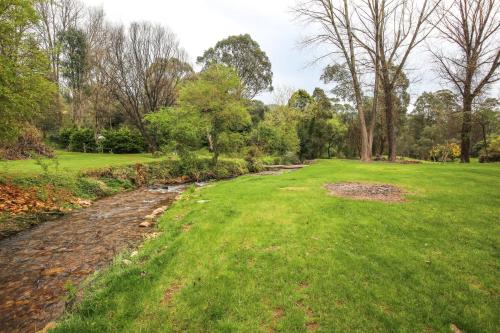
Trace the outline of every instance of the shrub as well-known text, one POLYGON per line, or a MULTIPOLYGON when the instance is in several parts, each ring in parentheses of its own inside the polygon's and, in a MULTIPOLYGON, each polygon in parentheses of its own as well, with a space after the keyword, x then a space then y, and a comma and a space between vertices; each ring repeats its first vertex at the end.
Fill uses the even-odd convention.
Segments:
POLYGON ((439 161, 444 162, 453 161, 460 156, 461 151, 459 146, 455 143, 448 143, 444 144, 440 144, 433 147, 430 152, 430 156, 431 160, 436 162, 439 161))
POLYGON ((479 158, 479 162, 483 163, 488 162, 500 162, 500 136, 498 136, 491 139, 488 147, 487 152, 483 149, 481 154, 479 158))
POLYGON ((299 158, 296 153, 290 152, 286 152, 280 159, 280 163, 283 164, 287 165, 288 164, 300 164, 301 162, 299 158))
POLYGON ((263 167, 262 162, 260 158, 262 155, 262 153, 258 147, 254 145, 249 148, 247 153, 245 157, 245 160, 247 163, 248 170, 251 172, 259 172, 263 170, 263 167))
POLYGON ((0 146, 0 158, 11 160, 31 158, 37 156, 54 157, 52 149, 46 146, 43 140, 43 137, 41 133, 35 126, 27 125, 20 133, 15 143, 4 147, 0 146))
POLYGON ((94 131, 90 128, 76 128, 71 132, 69 143, 69 147, 71 151, 82 152, 95 152, 97 149, 97 144, 95 139, 95 135, 94 131))
POLYGON ((59 132, 58 135, 55 139, 55 141, 61 148, 65 149, 69 149, 70 147, 70 141, 71 135, 78 129, 75 127, 70 127, 66 128, 62 128, 59 132))
POLYGON ((496 162, 500 162, 500 153, 496 152, 492 152, 492 153, 487 154, 489 155, 484 154, 479 157, 479 162, 481 163, 496 162))
POLYGON ((77 179, 75 194, 80 197, 87 198, 97 198, 104 197, 113 193, 113 191, 103 182, 99 180, 91 178, 81 177, 77 179))
POLYGON ((145 151, 145 143, 143 138, 140 133, 127 127, 123 127, 119 129, 112 129, 108 130, 103 133, 102 147, 104 151, 118 154, 131 153, 137 153, 145 151))

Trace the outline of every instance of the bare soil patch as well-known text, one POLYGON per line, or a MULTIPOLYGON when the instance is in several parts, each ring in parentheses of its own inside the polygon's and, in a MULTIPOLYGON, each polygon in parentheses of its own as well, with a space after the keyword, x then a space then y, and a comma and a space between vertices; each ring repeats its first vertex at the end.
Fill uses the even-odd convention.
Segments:
POLYGON ((326 184, 325 187, 331 195, 350 198, 360 200, 365 200, 389 202, 405 202, 404 191, 397 186, 385 184, 369 184, 349 182, 342 182, 344 183, 326 184))
POLYGON ((180 291, 181 287, 181 285, 175 282, 165 291, 163 302, 165 304, 169 304, 176 293, 180 291))

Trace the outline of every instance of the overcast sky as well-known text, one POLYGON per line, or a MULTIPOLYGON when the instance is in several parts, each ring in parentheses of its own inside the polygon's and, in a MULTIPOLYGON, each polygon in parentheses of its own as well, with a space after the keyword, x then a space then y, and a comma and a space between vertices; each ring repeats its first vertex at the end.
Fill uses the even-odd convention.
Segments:
MULTIPOLYGON (((297 0, 82 0, 88 6, 102 6, 109 21, 127 24, 133 21, 149 21, 169 27, 178 37, 181 45, 188 53, 193 64, 198 56, 218 41, 230 35, 249 33, 260 45, 270 58, 274 74, 273 83, 274 87, 284 86, 307 89, 310 93, 317 85, 328 91, 328 86, 323 85, 319 79, 322 67, 326 64, 310 66, 311 61, 321 52, 313 49, 302 50, 296 46, 305 32, 305 27, 294 21, 290 9, 297 0)), ((420 92, 440 89, 440 81, 429 66, 429 59, 424 51, 418 51, 410 64, 412 70, 409 74, 412 83, 410 89, 413 103, 420 92)), ((272 97, 269 93, 257 97, 268 103, 272 102, 272 97)))

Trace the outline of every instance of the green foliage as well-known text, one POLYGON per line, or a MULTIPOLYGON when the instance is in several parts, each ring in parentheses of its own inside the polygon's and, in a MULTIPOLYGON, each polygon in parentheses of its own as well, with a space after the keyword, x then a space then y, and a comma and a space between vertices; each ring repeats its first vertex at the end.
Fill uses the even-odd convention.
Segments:
POLYGON ((247 101, 248 105, 248 112, 250 113, 252 121, 253 126, 255 126, 264 119, 265 115, 269 110, 269 107, 265 105, 262 101, 256 100, 249 100, 247 101))
POLYGON ((259 44, 252 39, 249 34, 242 35, 232 36, 218 42, 214 47, 207 50, 197 60, 198 64, 202 64, 205 70, 215 64, 221 64, 235 68, 243 86, 243 95, 247 98, 251 99, 264 90, 272 91, 272 74, 271 64, 268 57, 260 48, 259 44))
POLYGON ((309 104, 313 102, 313 99, 306 91, 302 89, 299 90, 293 93, 288 102, 288 106, 292 108, 298 109, 302 111, 304 111, 309 104))
POLYGON ((216 164, 220 153, 230 153, 240 150, 244 143, 244 137, 250 126, 251 121, 246 104, 239 94, 240 81, 235 71, 231 68, 221 65, 215 65, 203 71, 197 79, 186 82, 179 92, 179 99, 176 107, 167 109, 147 117, 152 126, 164 133, 171 141, 168 146, 173 146, 178 153, 185 149, 193 150, 199 147, 203 139, 206 138, 209 148, 213 153, 213 160, 216 164))
POLYGON ((479 159, 480 163, 489 162, 500 162, 500 136, 498 136, 491 138, 490 141, 487 151, 483 151, 479 159))
POLYGON ((58 134, 55 138, 56 143, 62 148, 65 149, 69 149, 71 136, 77 129, 76 127, 66 127, 60 129, 58 134))
POLYGON ((440 144, 445 144, 449 141, 455 141, 459 139, 459 136, 461 124, 460 120, 456 115, 459 109, 456 95, 452 92, 448 90, 442 90, 430 93, 425 92, 419 97, 415 103, 415 107, 412 113, 408 115, 407 124, 408 137, 403 140, 408 145, 407 154, 411 157, 422 159, 427 159, 431 158, 429 154, 433 146, 440 144))
POLYGON ((78 177, 76 183, 77 187, 76 187, 75 191, 78 196, 84 198, 98 198, 106 196, 112 194, 113 191, 102 181, 87 177, 78 177))
POLYGON ((325 84, 335 83, 335 87, 332 89, 332 93, 337 96, 346 101, 354 102, 355 98, 354 95, 354 91, 351 74, 347 66, 340 64, 335 64, 331 65, 328 65, 323 71, 321 78, 325 84))
POLYGON ((285 106, 277 106, 270 109, 266 114, 264 120, 253 129, 250 136, 250 143, 258 147, 262 152, 266 154, 282 156, 288 153, 297 154, 300 142, 297 133, 297 127, 300 116, 299 111, 285 106))
POLYGON ((30 28, 37 21, 32 1, 24 0, 2 0, 0 7, 0 130, 0 143, 10 142, 15 139, 19 131, 26 122, 33 122, 48 105, 52 99, 56 87, 47 79, 48 69, 47 60, 39 48, 30 28))
POLYGON ((118 129, 110 129, 103 132, 103 139, 99 141, 102 146, 103 151, 110 152, 118 154, 129 153, 139 153, 145 151, 146 144, 141 134, 137 130, 133 130, 125 126, 118 129))
POLYGON ((81 127, 83 128, 75 128, 72 132, 70 136, 69 145, 70 150, 76 152, 95 152, 97 149, 97 143, 95 139, 95 132, 90 128, 81 127))
POLYGON ((146 119, 150 127, 156 134, 162 147, 165 152, 174 152, 180 154, 187 150, 195 150, 201 148, 204 135, 206 135, 206 131, 204 127, 200 125, 200 118, 199 114, 188 109, 177 107, 164 108, 157 112, 146 115, 146 119))
POLYGON ((59 36, 62 54, 63 56, 61 62, 63 77, 68 81, 68 85, 73 91, 73 93, 82 89, 88 67, 87 52, 88 54, 87 38, 85 34, 82 30, 71 27, 59 36))
POLYGON ((247 162, 247 166, 250 172, 258 172, 262 171, 263 167, 262 160, 261 162, 262 153, 259 147, 254 145, 249 148, 245 157, 245 161, 247 162))

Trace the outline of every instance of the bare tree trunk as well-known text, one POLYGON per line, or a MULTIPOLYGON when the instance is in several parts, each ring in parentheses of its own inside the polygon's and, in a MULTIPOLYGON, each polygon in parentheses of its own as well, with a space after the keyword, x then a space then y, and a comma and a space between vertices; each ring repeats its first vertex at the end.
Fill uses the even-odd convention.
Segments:
POLYGON ((394 104, 392 91, 391 87, 390 89, 384 88, 384 97, 385 111, 387 132, 388 148, 388 157, 389 161, 394 162, 396 161, 397 154, 396 149, 396 140, 394 118, 394 104))
POLYGON ((463 118, 461 136, 461 163, 470 163, 470 145, 471 145, 470 141, 472 125, 472 96, 466 96, 463 101, 463 118))

